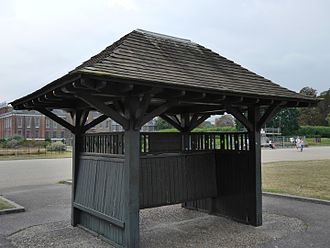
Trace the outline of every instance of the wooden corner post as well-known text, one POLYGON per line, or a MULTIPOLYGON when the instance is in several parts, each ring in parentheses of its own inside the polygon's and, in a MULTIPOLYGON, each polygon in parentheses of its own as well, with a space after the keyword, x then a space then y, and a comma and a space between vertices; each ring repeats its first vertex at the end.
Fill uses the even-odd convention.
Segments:
POLYGON ((130 121, 129 128, 125 129, 124 138, 124 166, 125 176, 124 180, 125 204, 125 230, 126 242, 125 247, 135 248, 139 247, 139 177, 140 155, 140 131, 133 128, 133 121, 130 121))
POLYGON ((247 198, 249 209, 248 208, 249 223, 255 226, 262 226, 262 200, 261 177, 261 150, 260 129, 258 126, 258 121, 260 113, 260 108, 254 105, 250 105, 248 109, 248 119, 251 124, 252 128, 248 130, 249 136, 249 147, 250 159, 249 177, 251 178, 250 183, 248 187, 247 198))
POLYGON ((81 151, 82 143, 82 128, 81 128, 84 123, 82 123, 82 119, 83 115, 82 111, 78 110, 74 113, 74 118, 75 126, 73 132, 73 138, 74 136, 73 144, 72 165, 72 195, 71 220, 71 224, 72 226, 76 226, 79 222, 78 217, 79 219, 79 214, 77 209, 74 206, 75 197, 76 193, 77 182, 79 166, 79 159, 81 151))

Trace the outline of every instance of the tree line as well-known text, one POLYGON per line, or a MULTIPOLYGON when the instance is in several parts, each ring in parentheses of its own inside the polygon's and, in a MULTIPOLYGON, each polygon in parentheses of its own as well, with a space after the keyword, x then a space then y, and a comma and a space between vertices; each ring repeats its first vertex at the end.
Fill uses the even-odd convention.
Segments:
POLYGON ((309 96, 313 97, 317 97, 321 99, 317 106, 309 108, 287 108, 282 110, 270 121, 265 125, 268 127, 280 127, 283 135, 288 135, 297 133, 300 127, 305 126, 330 126, 330 89, 326 91, 322 92, 318 95, 316 90, 310 87, 305 87, 300 90, 300 93, 309 96))

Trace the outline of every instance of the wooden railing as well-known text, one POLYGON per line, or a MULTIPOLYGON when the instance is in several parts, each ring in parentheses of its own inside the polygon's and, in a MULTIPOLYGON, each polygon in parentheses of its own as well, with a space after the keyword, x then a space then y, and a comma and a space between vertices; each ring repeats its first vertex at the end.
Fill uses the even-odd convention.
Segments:
POLYGON ((124 132, 113 132, 111 133, 89 133, 84 135, 82 145, 83 145, 82 150, 82 152, 89 153, 113 154, 124 154, 124 132))
MULTIPOLYGON (((231 151, 249 151, 248 138, 248 133, 244 132, 238 132, 222 133, 218 132, 190 133, 182 134, 184 133, 145 132, 141 132, 140 145, 142 154, 179 152, 198 151, 208 151, 212 150, 231 151)), ((113 132, 111 133, 85 134, 83 137, 83 146, 82 151, 88 153, 117 154, 124 154, 124 132, 113 132)))

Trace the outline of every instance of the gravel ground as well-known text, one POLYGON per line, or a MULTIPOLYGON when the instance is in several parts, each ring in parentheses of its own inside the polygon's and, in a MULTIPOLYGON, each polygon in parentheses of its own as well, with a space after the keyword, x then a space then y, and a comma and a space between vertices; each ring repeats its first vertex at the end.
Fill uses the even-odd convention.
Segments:
MULTIPOLYGON (((184 209, 179 205, 175 205, 151 209, 142 210, 140 215, 141 217, 141 247, 155 247, 159 248, 166 247, 223 247, 227 248, 236 247, 255 247, 281 238, 293 233, 302 232, 307 228, 301 220, 295 218, 266 213, 264 213, 264 222, 263 226, 257 228, 238 223, 226 218, 214 216, 199 212, 184 209)), ((79 228, 75 228, 71 227, 69 221, 62 221, 53 223, 39 225, 28 228, 9 236, 13 246, 18 248, 47 247, 79 247, 84 248, 101 247, 111 247, 109 244, 79 228)))

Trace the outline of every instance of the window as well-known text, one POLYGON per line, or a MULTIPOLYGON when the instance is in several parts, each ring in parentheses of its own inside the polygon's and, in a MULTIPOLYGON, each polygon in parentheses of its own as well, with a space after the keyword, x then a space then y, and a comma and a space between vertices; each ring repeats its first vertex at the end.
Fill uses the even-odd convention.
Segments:
POLYGON ((53 131, 53 138, 56 138, 57 136, 57 135, 56 131, 53 131))
POLYGON ((49 139, 49 132, 47 131, 45 131, 45 138, 48 139, 49 139))
POLYGON ((30 138, 30 131, 26 131, 26 138, 30 138))
POLYGON ((57 123, 53 121, 53 128, 57 128, 57 123))
POLYGON ((46 128, 50 128, 51 127, 51 123, 50 119, 46 118, 46 128))
POLYGON ((5 127, 6 129, 10 129, 11 127, 11 125, 12 123, 10 118, 6 118, 5 121, 5 127))
POLYGON ((35 120, 35 128, 39 128, 40 117, 39 119, 39 117, 35 117, 34 122, 35 120))
POLYGON ((27 128, 31 128, 31 117, 26 117, 26 124, 27 122, 26 126, 27 128))
POLYGON ((18 128, 22 128, 23 124, 22 117, 17 117, 17 126, 18 128))
POLYGON ((17 134, 21 136, 22 135, 22 131, 20 129, 19 131, 18 129, 17 134))
POLYGON ((39 130, 35 130, 35 138, 39 138, 39 130))
POLYGON ((61 131, 61 138, 64 138, 64 131, 61 131))

